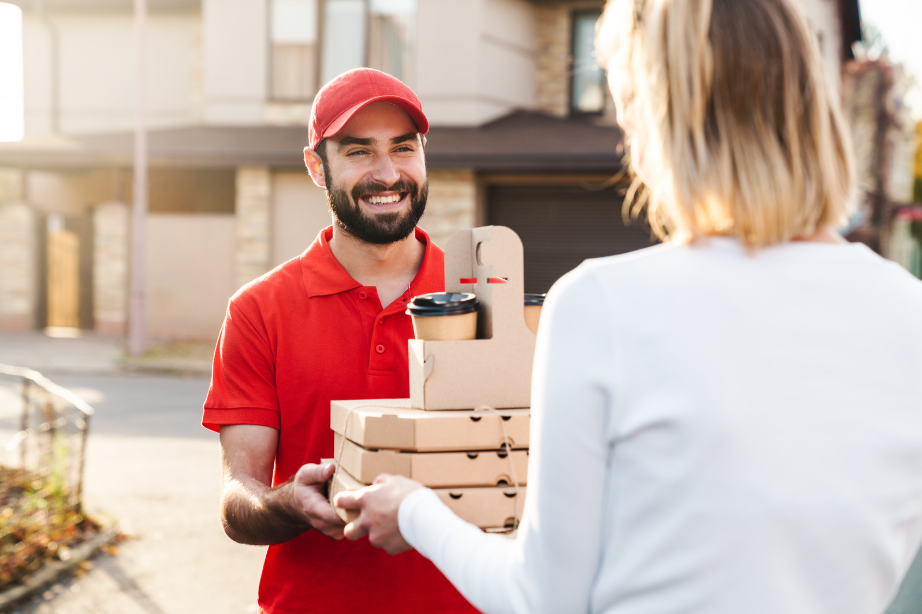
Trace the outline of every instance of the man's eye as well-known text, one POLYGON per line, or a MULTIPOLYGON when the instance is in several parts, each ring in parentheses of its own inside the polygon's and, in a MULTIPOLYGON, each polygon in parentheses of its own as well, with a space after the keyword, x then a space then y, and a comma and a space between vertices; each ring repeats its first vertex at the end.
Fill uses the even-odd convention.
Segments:
POLYGON ((350 152, 346 154, 348 158, 349 157, 353 157, 363 155, 367 153, 367 151, 363 150, 356 150, 350 152))

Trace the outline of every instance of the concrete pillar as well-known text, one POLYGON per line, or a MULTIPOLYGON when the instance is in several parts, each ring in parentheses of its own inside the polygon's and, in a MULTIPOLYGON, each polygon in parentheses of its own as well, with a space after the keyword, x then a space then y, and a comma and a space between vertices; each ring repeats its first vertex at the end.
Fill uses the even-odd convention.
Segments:
POLYGON ((236 174, 236 235, 237 241, 235 267, 235 284, 239 287, 267 272, 271 267, 270 215, 271 211, 271 170, 267 167, 239 167, 236 174))
POLYGON ((23 202, 0 204, 0 330, 27 330, 35 327, 35 315, 37 296, 37 220, 34 210, 23 202))
POLYGON ((100 334, 122 336, 127 335, 128 308, 130 212, 129 204, 118 202, 110 202, 96 206, 93 212, 94 251, 93 264, 93 297, 95 330, 100 334))
POLYGON ((433 170, 428 172, 429 186, 429 193, 426 212, 420 222, 420 226, 428 232, 434 243, 444 248, 449 237, 457 230, 474 227, 476 220, 476 211, 477 193, 474 173, 470 170, 433 170))

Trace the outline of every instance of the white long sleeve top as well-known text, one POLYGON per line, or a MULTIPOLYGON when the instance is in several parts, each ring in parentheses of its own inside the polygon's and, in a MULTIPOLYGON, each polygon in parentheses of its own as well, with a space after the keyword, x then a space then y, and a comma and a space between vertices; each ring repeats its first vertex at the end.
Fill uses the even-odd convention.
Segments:
POLYGON ((922 541, 922 282, 858 244, 789 243, 750 254, 732 238, 713 238, 692 246, 660 246, 625 255, 589 261, 560 280, 547 297, 535 356, 529 484, 523 519, 516 540, 484 533, 455 517, 429 489, 416 490, 401 504, 398 524, 408 542, 434 562, 473 604, 487 613, 750 614, 879 614, 885 610, 922 541))

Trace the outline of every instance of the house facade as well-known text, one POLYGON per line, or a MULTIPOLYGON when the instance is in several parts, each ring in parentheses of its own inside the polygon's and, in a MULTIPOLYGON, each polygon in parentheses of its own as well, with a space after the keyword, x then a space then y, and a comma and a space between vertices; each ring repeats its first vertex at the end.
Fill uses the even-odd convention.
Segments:
MULTIPOLYGON (((150 164, 149 212, 145 236, 147 333, 158 338, 215 338, 230 294, 243 284, 302 252, 330 221, 324 192, 312 184, 302 164, 311 100, 323 82, 349 68, 369 65, 400 77, 417 91, 432 126, 426 149, 430 186, 429 204, 421 224, 441 246, 457 229, 486 224, 505 224, 520 233, 526 250, 526 291, 541 292, 585 258, 634 250, 653 242, 642 221, 622 219, 621 136, 603 74, 593 59, 594 26, 605 2, 583 0, 148 0, 146 98, 150 164)), ((127 327, 135 65, 132 3, 128 0, 20 0, 24 31, 26 134, 23 142, 0 144, 0 328, 16 329, 69 326, 123 335, 127 327)), ((837 85, 852 43, 859 35, 857 0, 800 0, 818 34, 831 78, 837 85)))

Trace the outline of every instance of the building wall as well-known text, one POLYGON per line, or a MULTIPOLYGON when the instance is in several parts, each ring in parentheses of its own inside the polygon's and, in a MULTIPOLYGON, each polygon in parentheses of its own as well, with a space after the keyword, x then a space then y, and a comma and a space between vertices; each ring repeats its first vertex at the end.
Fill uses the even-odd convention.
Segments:
POLYGON ((267 92, 268 33, 266 0, 202 0, 203 40, 204 115, 207 122, 223 124, 262 123, 267 92))
POLYGON ((4 204, 0 203, 0 330, 27 330, 33 328, 37 294, 36 280, 37 222, 33 209, 23 202, 11 202, 4 204))
POLYGON ((26 178, 26 192, 29 196, 30 203, 45 213, 57 213, 68 216, 76 216, 83 215, 89 206, 119 198, 117 191, 125 192, 130 190, 130 184, 119 189, 116 171, 112 169, 98 169, 94 170, 55 171, 33 170, 28 172, 26 178))
POLYGON ((239 287, 260 276, 270 270, 271 254, 271 198, 272 194, 271 173, 269 167, 242 167, 237 169, 236 182, 236 213, 235 287, 239 287))
POLYGON ((146 286, 148 317, 147 334, 156 339, 191 339, 212 340, 216 338, 226 311, 227 301, 237 289, 234 276, 236 222, 232 214, 152 214, 147 218, 146 249, 146 286))
MULTIPOLYGON (((48 13, 44 20, 33 11, 25 11, 24 16, 25 114, 27 137, 51 133, 56 122, 60 131, 73 134, 128 130, 134 123, 135 69, 133 17, 130 12, 48 13), (54 72, 58 74, 57 89, 53 85, 54 72), (52 42, 57 39, 57 54, 52 42)), ((153 13, 149 15, 147 29, 147 117, 152 128, 188 124, 195 119, 194 71, 199 42, 200 13, 187 11, 174 13, 153 13)))
POLYGON ((564 5, 536 6, 536 21, 537 47, 536 104, 538 109, 551 115, 563 117, 569 113, 569 65, 571 30, 570 23, 570 10, 564 5))
POLYGON ((127 333, 128 316, 130 245, 130 206, 120 202, 108 202, 95 207, 93 214, 93 273, 92 277, 93 293, 94 327, 97 332, 106 335, 123 335, 127 333))
POLYGON ((476 226, 477 202, 477 188, 475 174, 470 170, 430 170, 428 174, 429 180, 429 193, 426 212, 418 224, 428 232, 434 243, 444 248, 449 237, 459 230, 476 226))
POLYGON ((306 172, 275 172, 272 179, 272 267, 276 266, 299 255, 307 249, 321 230, 331 224, 331 214, 328 207, 325 190, 316 186, 306 172))
POLYGON ((517 108, 534 108, 536 81, 536 23, 533 6, 524 0, 422 0, 418 3, 417 90, 431 123, 438 125, 478 125, 499 117, 517 108))

